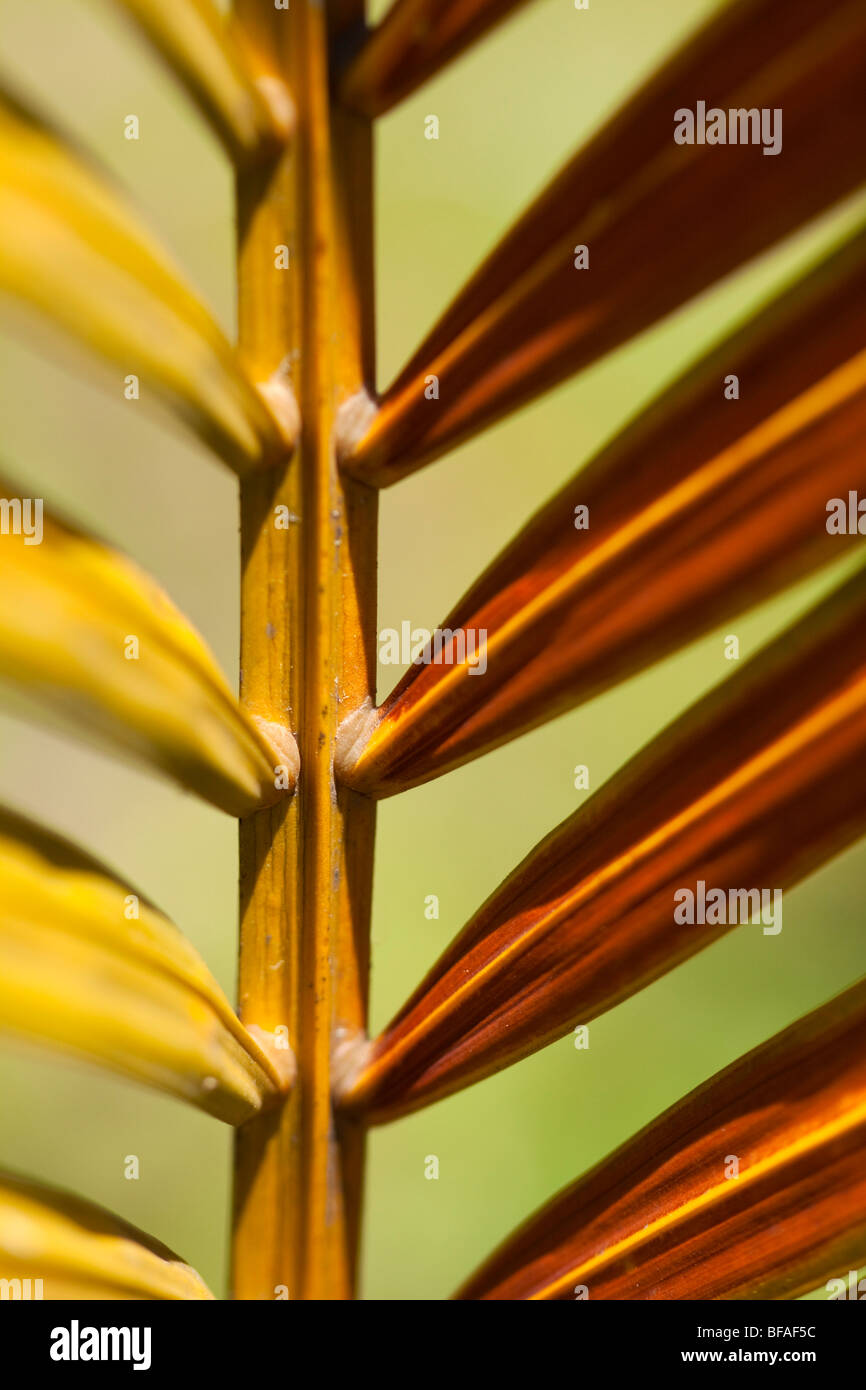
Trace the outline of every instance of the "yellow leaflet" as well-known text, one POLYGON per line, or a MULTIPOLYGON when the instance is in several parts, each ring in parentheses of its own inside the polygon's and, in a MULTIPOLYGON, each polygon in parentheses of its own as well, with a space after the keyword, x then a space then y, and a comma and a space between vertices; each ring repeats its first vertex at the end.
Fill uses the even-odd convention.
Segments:
POLYGON ((241 815, 276 800, 294 785, 298 759, 291 736, 277 731, 278 747, 242 712, 204 642, 158 586, 120 553, 46 516, 39 499, 22 499, 8 483, 0 482, 0 679, 22 688, 66 722, 103 743, 122 748, 169 775, 230 814, 241 815))
POLYGON ((214 1298, 199 1275, 162 1245, 100 1208, 68 1195, 4 1174, 0 1174, 0 1280, 4 1298, 84 1299, 207 1300, 214 1298))
POLYGON ((284 88, 276 79, 265 76, 256 78, 248 64, 240 33, 231 32, 210 0, 119 0, 120 4, 154 44, 215 129, 230 154, 240 162, 287 135, 291 121, 291 103, 284 88))
POLYGON ((226 338, 157 242, 143 229, 107 181, 14 102, 0 92, 0 291, 22 302, 111 365, 118 396, 166 402, 239 473, 272 462, 290 448, 291 425, 278 421, 260 393, 245 377, 226 338))
POLYGON ((81 851, 7 811, 0 809, 0 1030, 29 1040, 59 1046, 102 1066, 167 1091, 232 1124, 239 1124, 275 1100, 288 1084, 292 1056, 287 1048, 281 1069, 244 1028, 197 952, 160 912, 81 851))

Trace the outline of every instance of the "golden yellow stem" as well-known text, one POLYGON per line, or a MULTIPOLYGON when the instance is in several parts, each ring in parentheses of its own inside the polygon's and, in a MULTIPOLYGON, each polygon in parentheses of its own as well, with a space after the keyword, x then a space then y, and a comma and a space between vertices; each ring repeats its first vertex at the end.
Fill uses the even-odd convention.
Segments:
POLYGON ((240 1014, 245 1021, 271 1032, 285 1026, 297 1059, 298 1081, 286 1105, 239 1131, 236 1160, 234 1291, 237 1298, 346 1299, 354 1294, 364 1135, 353 1121, 336 1121, 332 1106, 332 1074, 342 1043, 365 1029, 374 807, 363 795, 334 788, 333 751, 338 722, 372 697, 375 666, 375 564, 377 500, 373 491, 338 478, 333 437, 336 412, 370 380, 372 364, 372 259, 369 124, 330 106, 328 45, 338 27, 362 21, 363 2, 325 6, 294 0, 289 10, 276 11, 269 0, 238 0, 236 9, 266 70, 286 80, 298 113, 293 146, 273 166, 241 174, 239 185, 239 300, 241 353, 258 380, 286 370, 300 406, 301 430, 297 453, 279 476, 252 478, 242 484, 242 702, 251 714, 289 727, 296 736, 302 761, 298 789, 289 802, 246 819, 241 824, 240 1014), (289 269, 277 269, 280 246, 288 247, 289 269))

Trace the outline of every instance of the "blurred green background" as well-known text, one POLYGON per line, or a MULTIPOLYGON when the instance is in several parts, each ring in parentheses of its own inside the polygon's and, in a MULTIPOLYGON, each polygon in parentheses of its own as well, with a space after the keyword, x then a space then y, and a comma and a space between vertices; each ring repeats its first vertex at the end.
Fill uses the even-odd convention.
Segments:
MULTIPOLYGON (((363 1267, 365 1298, 444 1298, 513 1225, 690 1088, 857 978, 866 967, 861 911, 866 845, 861 845, 786 896, 783 933, 774 938, 745 926, 591 1026, 589 1051, 576 1051, 570 1036, 503 1074, 371 1136, 363 1267), (439 1181, 425 1180, 425 1157, 439 1156, 439 1181)), ((576 12, 571 0, 536 0, 377 127, 377 228, 380 384, 386 384, 458 285, 572 150, 714 5, 714 0, 609 0, 576 12), (440 117, 440 141, 423 138, 425 115, 440 117)), ((382 804, 378 833, 373 934, 372 1026, 381 1027, 468 916, 533 844, 587 797, 572 786, 574 765, 588 763, 593 789, 703 691, 729 674, 721 637, 737 632, 744 658, 835 581, 828 571, 570 715, 439 781, 382 804), (424 918, 425 896, 440 899, 439 921, 424 918)), ((538 403, 383 496, 379 627, 435 626, 473 577, 521 524, 606 438, 711 341, 865 210, 855 201, 538 403)), ((237 669, 238 587, 236 485, 195 443, 5 337, 0 340, 2 467, 82 523, 116 541, 152 572, 204 633, 233 679, 237 669)), ((231 333, 233 324, 232 187, 226 160, 162 68, 105 0, 0 0, 3 71, 122 179, 231 333), (123 118, 133 112, 142 121, 140 142, 123 139, 123 118)), ((218 1294, 226 1290, 230 1131, 168 1099, 3 1042, 0 1046, 0 1164, 75 1190, 154 1233, 195 1265, 218 1294), (124 1180, 124 1157, 139 1155, 140 1181, 124 1180)), ((236 933, 236 833, 234 823, 156 779, 4 716, 0 720, 0 798, 81 842, 154 898, 183 928, 233 995, 236 933)), ((380 672, 383 696, 400 672, 388 666, 380 672)))

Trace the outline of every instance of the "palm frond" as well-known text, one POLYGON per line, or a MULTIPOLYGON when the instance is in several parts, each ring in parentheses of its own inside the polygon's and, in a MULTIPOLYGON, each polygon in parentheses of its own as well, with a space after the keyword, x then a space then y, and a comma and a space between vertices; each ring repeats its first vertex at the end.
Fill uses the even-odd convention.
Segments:
MULTIPOLYGON (((776 947, 784 892, 866 833, 866 567, 662 731, 524 859, 468 922, 379 1037, 366 1034, 375 801, 443 774, 601 692, 852 549, 860 537, 866 420, 866 229, 855 230, 715 346, 600 449, 478 578, 380 709, 375 709, 377 493, 626 343, 835 206, 864 183, 866 15, 862 0, 728 0, 593 136, 513 225, 378 399, 375 386, 371 123, 521 6, 521 0, 398 0, 370 30, 364 0, 236 0, 229 18, 215 0, 120 0, 119 9, 160 54, 225 145, 236 176, 238 349, 106 173, 12 96, 0 94, 0 290, 18 325, 79 346, 119 397, 166 406, 241 477, 241 696, 236 700, 204 641, 155 584, 118 551, 51 515, 11 483, 0 503, 0 677, 11 699, 167 776, 241 820, 238 1013, 194 949, 159 909, 89 855, 14 813, 0 810, 0 1030, 15 1042, 53 1048, 179 1098, 236 1127, 232 1290, 237 1298, 345 1299, 355 1292, 366 1131, 490 1076, 610 1009, 740 924, 776 947), (732 128, 681 140, 680 121, 704 106, 732 128), (839 498, 847 525, 828 522, 839 498)), ((471 1299, 792 1298, 866 1255, 866 982, 862 982, 701 1086, 529 1220, 461 1290, 471 1299)), ((0 1297, 210 1299, 199 1276, 163 1247, 79 1200, 0 1175, 0 1297)))

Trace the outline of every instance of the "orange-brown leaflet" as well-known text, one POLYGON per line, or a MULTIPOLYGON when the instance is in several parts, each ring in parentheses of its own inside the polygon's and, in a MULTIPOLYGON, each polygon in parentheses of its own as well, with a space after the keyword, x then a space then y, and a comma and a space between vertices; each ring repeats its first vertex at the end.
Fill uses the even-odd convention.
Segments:
POLYGON ((826 534, 826 500, 866 486, 866 365, 862 327, 866 311, 866 233, 861 232, 796 286, 709 354, 576 475, 499 556, 442 624, 443 630, 486 634, 486 670, 482 676, 467 663, 412 666, 388 698, 365 745, 343 750, 337 766, 343 781, 376 795, 387 795, 435 776, 575 706, 839 553, 849 540, 826 534), (741 399, 726 400, 722 383, 729 372, 740 377, 741 399), (574 530, 575 506, 589 506, 590 530, 574 530))
POLYGON ((740 1059, 685 1098, 550 1203, 508 1239, 457 1295, 466 1299, 568 1299, 577 1296, 606 1299, 791 1298, 858 1267, 866 1257, 866 997, 866 979, 740 1059), (738 1158, 739 1176, 731 1177, 730 1156, 738 1158))
POLYGON ((564 237, 597 200, 611 198, 626 180, 636 177, 672 139, 672 116, 683 88, 694 88, 694 98, 706 99, 708 107, 720 103, 724 93, 748 80, 780 49, 800 40, 815 22, 815 7, 805 0, 785 4, 777 0, 739 0, 725 6, 677 50, 565 166, 519 218, 455 298, 398 378, 400 384, 416 373, 428 358, 437 355, 513 283, 515 276, 525 274, 556 239, 564 237))
POLYGON ((387 486, 629 339, 856 187, 864 179, 860 151, 866 128, 866 12, 860 0, 815 7, 811 0, 744 0, 724 10, 578 155, 527 213, 469 284, 385 395, 378 413, 361 439, 344 438, 344 466, 369 483, 387 486), (766 158, 757 145, 677 145, 674 140, 674 112, 702 101, 723 108, 783 109, 782 153, 766 158), (573 269, 573 247, 589 246, 590 270, 573 269), (439 399, 426 399, 427 377, 439 377, 439 399))
POLYGON ((384 19, 372 32, 342 78, 339 89, 341 101, 370 117, 381 115, 415 90, 526 0, 396 0, 384 19))
POLYGON ((712 941, 727 928, 674 922, 675 892, 703 880, 708 887, 785 889, 861 835, 866 825, 866 569, 861 572, 662 733, 533 851, 472 918, 343 1086, 342 1104, 380 1122, 432 1102, 529 1054, 616 1004, 712 941))

